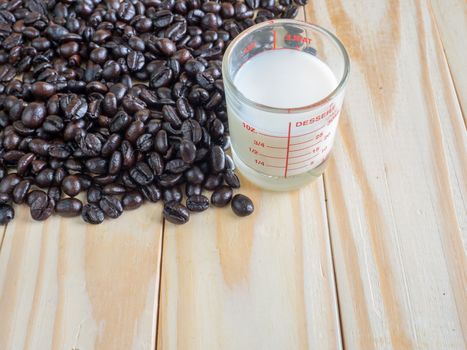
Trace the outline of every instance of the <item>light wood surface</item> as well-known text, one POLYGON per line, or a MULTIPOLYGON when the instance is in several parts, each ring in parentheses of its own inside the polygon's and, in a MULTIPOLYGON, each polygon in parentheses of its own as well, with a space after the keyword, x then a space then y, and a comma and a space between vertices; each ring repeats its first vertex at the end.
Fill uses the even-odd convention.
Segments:
POLYGON ((428 3, 424 1, 321 1, 308 8, 310 18, 319 24, 333 28, 349 50, 352 58, 352 73, 347 92, 343 117, 331 164, 324 176, 341 315, 344 343, 347 349, 464 349, 467 329, 466 258, 460 225, 465 228, 466 182, 466 135, 462 117, 428 3))
POLYGON ((465 120, 467 111, 467 67, 466 63, 467 57, 467 47, 465 41, 465 36, 467 32, 467 2, 463 0, 431 0, 433 13, 442 42, 442 44, 448 63, 451 77, 454 82, 458 99, 463 111, 464 120, 465 120))
POLYGON ((324 177, 297 192, 281 193, 262 191, 243 180, 241 192, 253 197, 256 208, 254 215, 239 220, 227 207, 193 215, 187 226, 177 226, 161 221, 161 205, 149 205, 98 226, 87 226, 78 219, 62 219, 55 217, 43 223, 32 222, 25 207, 17 209, 17 218, 4 230, 0 229, 0 349, 76 349, 206 350, 231 349, 260 350, 307 349, 450 349, 467 350, 467 141, 465 118, 467 86, 466 67, 467 3, 462 0, 312 0, 300 18, 327 27, 343 41, 352 59, 351 75, 333 155, 324 177))
POLYGON ((209 211, 203 215, 194 215, 187 228, 167 225, 164 234, 163 260, 158 336, 158 349, 340 349, 340 335, 325 209, 323 205, 324 197, 321 180, 305 189, 291 193, 261 192, 250 186, 245 186, 244 191, 253 198, 257 205, 256 214, 241 221, 232 213, 217 209, 209 211))
POLYGON ((7 228, 0 256, 0 349, 114 349, 153 349, 155 341, 156 319, 159 286, 160 254, 162 231, 160 205, 147 205, 139 210, 125 213, 122 219, 109 221, 99 226, 86 225, 79 219, 62 219, 54 217, 42 223, 31 221, 28 208, 23 207, 17 210, 17 218, 7 228))

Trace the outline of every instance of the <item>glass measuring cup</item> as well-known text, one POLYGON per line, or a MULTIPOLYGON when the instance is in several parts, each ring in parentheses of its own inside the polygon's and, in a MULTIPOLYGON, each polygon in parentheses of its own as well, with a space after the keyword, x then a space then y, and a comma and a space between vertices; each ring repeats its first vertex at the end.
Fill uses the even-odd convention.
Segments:
MULTIPOLYGON (((222 66, 233 157, 235 163, 242 174, 251 181, 261 187, 273 190, 287 190, 300 187, 321 175, 324 170, 334 141, 345 88, 349 73, 349 57, 343 45, 333 34, 318 26, 294 20, 279 19, 261 23, 251 27, 236 37, 225 52, 222 66), (259 103, 248 98, 236 86, 235 77, 244 64, 257 55, 270 50, 287 50, 299 51, 313 56, 329 67, 336 79, 336 86, 327 96, 319 100, 310 99, 304 106, 285 108, 279 108, 259 103)), ((283 64, 294 64, 290 61, 283 64)))

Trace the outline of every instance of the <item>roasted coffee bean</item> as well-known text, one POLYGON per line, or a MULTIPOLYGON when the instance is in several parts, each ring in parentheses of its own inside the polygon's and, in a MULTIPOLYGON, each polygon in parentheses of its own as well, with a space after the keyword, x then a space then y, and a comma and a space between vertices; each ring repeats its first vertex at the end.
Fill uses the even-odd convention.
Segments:
POLYGON ((214 206, 219 207, 223 207, 227 205, 230 201, 232 198, 232 190, 230 187, 226 186, 222 186, 216 190, 212 193, 211 200, 211 202, 214 206))
POLYGON ((73 198, 65 198, 57 201, 55 208, 55 212, 61 216, 66 217, 73 217, 78 216, 82 213, 81 212, 83 206, 82 203, 79 199, 73 198))
POLYGON ((183 139, 180 144, 180 149, 179 149, 182 160, 187 163, 190 164, 194 162, 196 157, 196 147, 194 143, 190 140, 183 139))
POLYGON ((186 180, 189 184, 202 184, 205 178, 204 174, 199 167, 195 166, 185 171, 184 175, 186 180))
POLYGON ((143 203, 144 201, 143 195, 138 192, 134 191, 124 195, 122 198, 122 205, 124 210, 131 210, 139 208, 143 203))
POLYGON ((130 170, 130 175, 135 182, 142 186, 144 186, 150 184, 154 179, 154 175, 150 167, 146 163, 142 162, 138 162, 135 167, 130 170))
POLYGON ((37 221, 42 221, 47 219, 53 214, 54 210, 55 204, 54 200, 50 198, 44 193, 44 195, 38 196, 34 200, 30 202, 30 213, 32 218, 37 221))
POLYGON ((236 174, 231 170, 226 170, 224 174, 223 175, 225 183, 232 188, 239 188, 240 186, 240 181, 236 174))
POLYGON ((114 218, 114 219, 118 217, 122 214, 123 210, 123 208, 121 203, 118 197, 110 195, 104 195, 100 201, 99 202, 99 206, 105 214, 107 217, 114 218))
POLYGON ((223 181, 223 177, 222 174, 218 174, 216 175, 209 175, 206 179, 205 183, 204 184, 204 188, 210 191, 212 191, 216 189, 221 185, 223 181))
POLYGON ((11 203, 12 199, 12 196, 10 194, 4 193, 0 193, 0 204, 7 204, 11 203))
POLYGON ((124 186, 117 184, 111 183, 113 184, 108 184, 103 187, 103 193, 107 195, 120 195, 126 193, 127 190, 126 190, 125 186, 124 186))
POLYGON ((169 147, 168 140, 168 136, 166 131, 165 130, 161 130, 159 131, 158 131, 155 138, 155 142, 154 147, 155 145, 155 150, 161 154, 165 154, 167 151, 169 147))
POLYGON ((177 187, 172 187, 174 188, 166 189, 163 192, 163 198, 164 202, 166 202, 175 201, 180 203, 182 201, 183 195, 181 190, 177 187))
POLYGON ((66 194, 72 197, 76 196, 81 190, 81 184, 79 178, 75 175, 67 175, 63 180, 61 184, 62 191, 66 194))
POLYGON ((102 190, 98 187, 92 186, 88 189, 87 194, 87 201, 90 203, 98 203, 102 197, 102 190))
POLYGON ((17 184, 12 192, 13 200, 16 204, 20 204, 24 202, 31 187, 31 181, 29 180, 23 180, 17 184))
POLYGON ((166 163, 165 167, 166 171, 167 171, 173 174, 178 174, 182 173, 190 167, 190 165, 186 163, 181 159, 173 159, 166 163))
POLYGON ((27 127, 32 128, 36 128, 41 126, 46 116, 46 109, 44 103, 31 102, 33 103, 28 104, 24 110, 21 116, 21 120, 23 124, 27 127))
POLYGON ((14 188, 21 182, 21 178, 16 173, 12 173, 7 175, 0 181, 0 193, 5 193, 9 194, 13 192, 14 188))
POLYGON ((91 224, 99 224, 103 222, 105 218, 105 214, 104 213, 97 205, 93 204, 87 204, 82 207, 81 215, 84 221, 91 224))
POLYGON ((195 194, 188 197, 186 203, 187 208, 191 211, 196 212, 201 212, 207 210, 209 207, 209 199, 205 196, 200 194, 198 195, 195 194))
POLYGON ((234 213, 238 216, 242 217, 247 216, 253 213, 254 209, 254 207, 253 203, 251 199, 244 195, 240 194, 236 194, 232 199, 231 204, 232 209, 234 213))
POLYGON ((5 225, 9 223, 10 221, 14 219, 14 214, 15 216, 14 210, 10 205, 6 204, 0 204, 0 225, 5 225))
POLYGON ((210 162, 211 168, 214 173, 218 173, 224 170, 225 166, 225 157, 224 150, 219 146, 215 146, 211 148, 210 162))
POLYGON ((168 221, 175 224, 184 224, 189 221, 190 215, 188 209, 184 206, 178 202, 172 201, 173 202, 169 202, 164 205, 163 214, 164 218, 168 221))
POLYGON ((151 184, 146 186, 142 186, 140 189, 144 197, 148 200, 152 202, 156 202, 160 200, 161 196, 161 192, 159 188, 155 184, 151 184))
POLYGON ((60 200, 61 196, 61 191, 59 187, 55 186, 51 187, 50 187, 47 192, 47 195, 57 203, 60 200))

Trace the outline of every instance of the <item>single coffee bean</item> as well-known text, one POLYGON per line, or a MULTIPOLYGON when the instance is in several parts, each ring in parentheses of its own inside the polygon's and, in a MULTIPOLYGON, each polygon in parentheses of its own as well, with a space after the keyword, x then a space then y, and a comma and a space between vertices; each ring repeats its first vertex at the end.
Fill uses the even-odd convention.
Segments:
POLYGON ((66 194, 72 197, 76 196, 81 190, 81 184, 79 178, 75 175, 67 175, 63 180, 61 184, 62 191, 66 194))
POLYGON ((103 211, 96 205, 91 203, 92 204, 87 204, 83 206, 81 213, 81 216, 85 222, 92 224, 99 224, 103 222, 105 218, 105 215, 103 211))
POLYGON ((119 195, 124 194, 127 192, 126 187, 118 184, 112 183, 110 184, 108 184, 103 187, 103 193, 107 195, 119 195))
POLYGON ((230 201, 232 198, 232 190, 230 187, 226 186, 222 186, 216 190, 212 193, 211 200, 211 202, 214 206, 219 207, 223 207, 227 205, 230 201))
POLYGON ((235 214, 242 217, 247 216, 253 213, 254 209, 254 206, 251 200, 251 199, 244 195, 240 194, 236 194, 232 199, 231 204, 232 209, 235 214))
POLYGON ((144 201, 143 195, 138 192, 133 191, 124 195, 122 199, 122 205, 124 210, 131 210, 139 208, 143 203, 144 201))
POLYGON ((87 194, 87 201, 90 203, 97 203, 101 200, 102 196, 102 190, 98 187, 92 186, 88 189, 87 194))
POLYGON ((185 189, 185 194, 189 197, 193 195, 198 195, 202 194, 202 190, 203 190, 201 185, 194 185, 187 183, 185 189))
POLYGON ((47 192, 47 195, 57 203, 60 199, 62 194, 60 188, 56 186, 52 186, 54 187, 50 187, 47 192))
POLYGON ((157 202, 160 200, 161 196, 161 192, 159 188, 154 184, 150 184, 146 186, 142 186, 140 189, 144 197, 148 200, 152 202, 157 202))
POLYGON ((12 193, 13 197, 13 201, 17 204, 20 204, 24 202, 31 187, 31 181, 29 180, 23 180, 17 184, 12 193))
POLYGON ((9 194, 13 192, 14 188, 20 183, 21 179, 16 173, 12 173, 7 175, 0 181, 0 193, 5 193, 9 194))
POLYGON ((222 147, 218 146, 214 146, 211 150, 211 155, 210 159, 211 163, 211 168, 214 173, 218 173, 224 170, 225 166, 225 155, 223 150, 222 147))
POLYGON ((10 205, 6 204, 0 204, 0 225, 5 225, 9 223, 10 221, 14 219, 14 210, 10 205))
POLYGON ((138 162, 135 167, 130 170, 130 175, 134 181, 140 185, 144 186, 150 184, 154 179, 154 174, 153 174, 151 169, 146 163, 142 162, 138 162))
POLYGON ((54 200, 45 195, 46 196, 38 196, 30 205, 30 213, 32 218, 37 221, 41 221, 45 220, 51 216, 54 211, 55 204, 54 200))
POLYGON ((209 207, 209 200, 206 196, 202 195, 192 195, 187 198, 186 204, 187 208, 191 211, 197 212, 201 212, 208 209, 209 207))
POLYGON ((226 170, 226 171, 223 175, 225 183, 232 188, 239 188, 240 186, 240 181, 237 175, 231 170, 226 170))
POLYGON ((39 199, 40 198, 42 198, 42 200, 46 200, 47 195, 44 191, 40 190, 34 190, 30 192, 27 197, 27 202, 28 206, 31 206, 33 202, 39 199))
POLYGON ((165 189, 163 192, 163 198, 164 202, 168 202, 172 201, 181 202, 183 198, 183 194, 181 190, 177 187, 176 187, 169 189, 165 189))
POLYGON ((222 174, 218 174, 216 175, 209 175, 206 179, 205 183, 204 184, 204 188, 210 191, 212 191, 216 189, 221 185, 223 181, 223 177, 222 174))
POLYGON ((190 140, 183 139, 180 144, 180 155, 183 161, 190 164, 193 163, 196 157, 196 147, 194 143, 190 140))
POLYGON ((79 199, 73 198, 65 198, 59 200, 56 205, 55 210, 56 213, 64 217, 72 217, 80 215, 83 206, 81 201, 79 199))
POLYGON ((46 115, 46 109, 44 103, 32 102, 27 105, 23 112, 21 116, 21 120, 23 124, 27 127, 32 128, 36 128, 40 126, 45 119, 46 115))
POLYGON ((168 221, 175 224, 184 224, 189 221, 190 215, 190 214, 187 208, 178 202, 172 201, 173 202, 169 202, 164 205, 163 214, 164 218, 168 221))
POLYGON ((118 198, 118 197, 110 195, 104 195, 99 202, 99 206, 105 214, 107 216, 114 219, 118 217, 122 214, 123 210, 122 204, 118 198))

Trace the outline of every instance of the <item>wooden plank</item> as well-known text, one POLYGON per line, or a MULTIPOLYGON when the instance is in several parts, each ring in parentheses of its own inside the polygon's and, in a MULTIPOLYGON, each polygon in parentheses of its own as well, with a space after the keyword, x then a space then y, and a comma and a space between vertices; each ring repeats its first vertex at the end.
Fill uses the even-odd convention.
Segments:
POLYGON ((463 0, 431 0, 433 13, 442 42, 444 50, 449 66, 451 75, 455 85, 458 98, 463 111, 464 120, 465 120, 467 109, 467 67, 465 63, 467 55, 467 48, 465 44, 465 33, 467 33, 467 3, 463 0))
POLYGON ((352 72, 334 155, 325 176, 329 220, 345 346, 349 349, 465 349, 467 333, 467 266, 465 250, 466 208, 467 141, 464 123, 437 33, 426 1, 370 1, 316 0, 308 9, 309 17, 315 22, 331 29, 343 40, 352 58, 352 72))
POLYGON ((169 224, 165 225, 158 339, 158 349, 224 349, 336 349, 341 347, 333 276, 322 183, 321 179, 303 190, 290 193, 263 192, 243 181, 242 191, 252 198, 256 206, 255 213, 247 218, 236 218, 229 208, 212 209, 200 215, 193 215, 188 224, 182 227, 169 224))
POLYGON ((87 225, 78 218, 70 219, 51 218, 43 223, 31 221, 28 209, 23 206, 17 209, 16 219, 8 226, 0 256, 0 349, 154 349, 158 295, 162 229, 160 205, 148 205, 138 210, 124 213, 118 220, 110 220, 98 226, 87 225))

